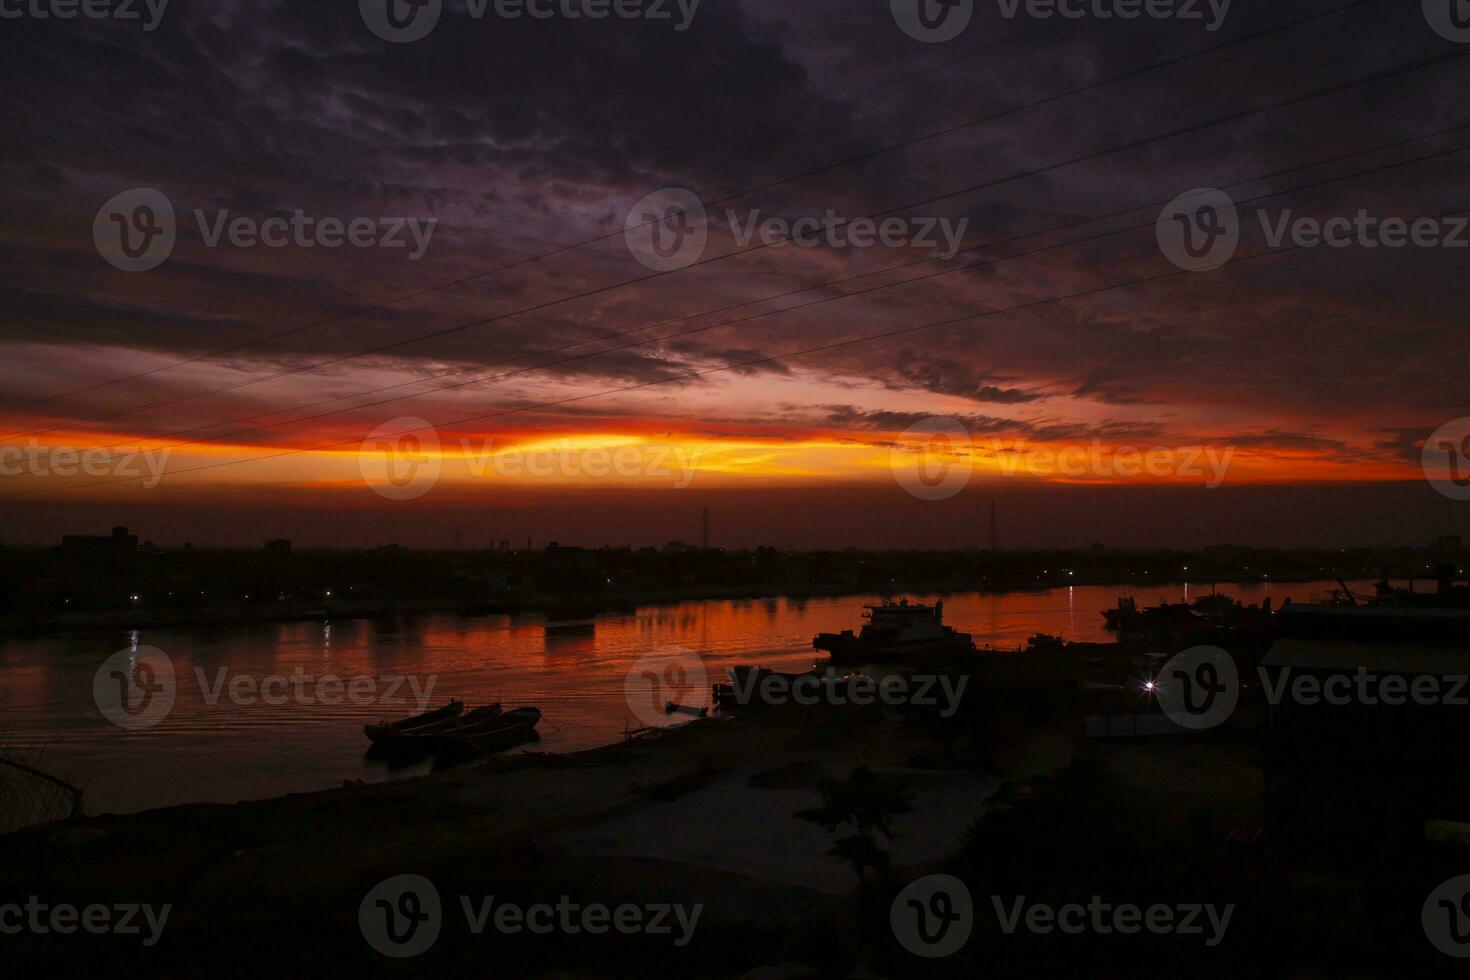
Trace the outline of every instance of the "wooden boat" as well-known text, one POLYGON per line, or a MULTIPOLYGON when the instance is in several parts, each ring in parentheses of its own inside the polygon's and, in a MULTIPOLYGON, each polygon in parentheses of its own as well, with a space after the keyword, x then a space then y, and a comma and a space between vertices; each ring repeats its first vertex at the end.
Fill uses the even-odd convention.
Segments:
POLYGON ((405 731, 382 735, 374 741, 373 751, 403 756, 426 754, 441 750, 442 746, 438 739, 442 734, 467 726, 497 723, 502 715, 501 705, 497 703, 476 708, 466 713, 450 715, 405 731))
POLYGON ((459 724, 451 726, 430 736, 435 752, 454 755, 483 754, 488 755, 539 737, 534 729, 542 717, 539 709, 532 707, 522 707, 509 711, 475 717, 473 712, 459 724))
POLYGON ((439 725, 456 722, 464 710, 464 703, 460 701, 452 701, 443 707, 417 715, 395 721, 383 720, 378 723, 364 726, 364 732, 375 745, 387 745, 401 736, 423 732, 439 725))

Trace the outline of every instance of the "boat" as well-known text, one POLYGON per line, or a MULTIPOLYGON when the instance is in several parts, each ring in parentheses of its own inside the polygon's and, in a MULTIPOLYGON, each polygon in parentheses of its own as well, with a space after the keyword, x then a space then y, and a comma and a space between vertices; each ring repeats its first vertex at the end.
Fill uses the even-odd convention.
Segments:
POLYGON ((1171 634, 1202 627, 1227 627, 1244 628, 1264 625, 1274 613, 1271 597, 1267 597, 1261 604, 1247 606, 1231 596, 1213 590, 1209 593, 1198 596, 1189 601, 1174 603, 1167 602, 1141 609, 1132 596, 1120 597, 1116 607, 1101 611, 1108 630, 1126 635, 1157 634, 1171 634))
POLYGON ((479 718, 465 720, 430 736, 433 751, 440 754, 453 755, 491 754, 540 737, 534 730, 543 715, 538 708, 523 707, 503 712, 497 711, 479 718))
POLYGON ((370 741, 376 745, 387 746, 404 736, 422 732, 457 721, 464 710, 464 703, 460 701, 452 701, 442 707, 417 715, 394 721, 385 719, 376 724, 364 725, 364 732, 370 741))
POLYGON ((1165 603, 1139 610, 1133 597, 1122 597, 1116 608, 1103 610, 1102 614, 1109 630, 1129 634, 1136 634, 1148 631, 1165 631, 1185 629, 1198 624, 1202 618, 1190 603, 1165 603))
MULTIPOLYGON (((1387 570, 1376 586, 1376 597, 1365 600, 1363 604, 1426 608, 1470 608, 1470 580, 1463 586, 1456 584, 1457 578, 1464 576, 1464 571, 1455 563, 1443 563, 1436 567, 1434 576, 1411 575, 1402 577, 1408 584, 1407 588, 1393 586, 1387 570), (1427 591, 1419 591, 1416 583, 1425 577, 1436 583, 1436 587, 1427 591)), ((1342 582, 1348 605, 1359 604, 1342 582)))
POLYGON ((781 673, 762 666, 741 665, 727 668, 729 682, 711 684, 712 703, 724 712, 761 705, 760 686, 766 678, 778 678, 787 689, 803 675, 799 673, 781 673))
POLYGON ((1225 618, 1238 611, 1242 608, 1242 604, 1237 600, 1225 594, 1212 591, 1211 593, 1195 597, 1191 605, 1195 612, 1207 618, 1225 618))
POLYGON ((1131 596, 1119 597, 1116 608, 1103 610, 1102 614, 1105 620, 1107 629, 1116 631, 1121 629, 1126 630, 1135 625, 1138 612, 1135 598, 1131 596))
POLYGON ((828 652, 832 664, 848 663, 853 664, 892 661, 909 662, 920 660, 931 662, 960 658, 976 652, 970 633, 960 633, 943 623, 943 601, 937 601, 932 605, 911 603, 906 599, 865 606, 866 621, 858 635, 849 630, 838 633, 820 633, 813 640, 813 649, 828 652))
POLYGON ((436 720, 417 725, 407 730, 377 734, 371 751, 401 756, 430 754, 441 747, 435 740, 442 734, 467 725, 479 725, 499 719, 502 714, 501 704, 497 703, 477 708, 465 713, 450 714, 436 720))

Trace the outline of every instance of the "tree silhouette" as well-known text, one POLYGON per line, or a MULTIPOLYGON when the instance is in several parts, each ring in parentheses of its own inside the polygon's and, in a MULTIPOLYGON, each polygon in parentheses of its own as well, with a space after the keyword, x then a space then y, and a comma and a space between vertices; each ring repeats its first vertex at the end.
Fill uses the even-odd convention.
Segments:
POLYGON ((865 764, 853 770, 844 781, 827 777, 818 781, 817 788, 823 800, 822 806, 799 811, 795 817, 822 825, 830 834, 847 827, 851 832, 835 840, 827 854, 851 864, 857 876, 860 890, 865 886, 868 869, 886 869, 890 856, 879 846, 878 837, 891 841, 897 836, 891 824, 897 815, 913 810, 913 801, 904 781, 880 778, 865 764))

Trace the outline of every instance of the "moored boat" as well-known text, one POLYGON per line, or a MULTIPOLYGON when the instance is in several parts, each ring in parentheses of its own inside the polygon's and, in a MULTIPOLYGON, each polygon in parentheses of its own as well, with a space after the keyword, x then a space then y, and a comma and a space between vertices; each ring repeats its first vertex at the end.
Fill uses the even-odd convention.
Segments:
POLYGON ((1115 608, 1103 610, 1102 614, 1109 630, 1120 631, 1130 631, 1137 628, 1137 621, 1138 611, 1135 599, 1131 596, 1120 597, 1115 608))
POLYGON ((943 623, 943 601, 931 605, 910 603, 904 600, 865 606, 867 620, 858 635, 849 630, 838 633, 820 633, 813 639, 813 648, 829 652, 832 664, 853 664, 887 662, 942 661, 961 659, 976 652, 970 633, 959 632, 943 623))
POLYGON ((503 714, 501 705, 497 703, 450 715, 415 726, 408 730, 380 734, 374 740, 373 751, 406 757, 441 751, 444 747, 438 740, 441 735, 469 726, 481 726, 499 721, 503 714))
POLYGON ((497 713, 477 718, 467 718, 462 723, 445 729, 430 736, 433 751, 446 755, 491 754, 540 737, 534 730, 543 715, 538 708, 524 707, 502 712, 497 708, 497 713))
POLYGON ((442 707, 410 717, 393 721, 385 719, 376 724, 364 725, 364 732, 370 741, 379 746, 387 746, 404 736, 429 731, 438 726, 455 723, 464 711, 464 703, 460 701, 452 701, 442 707))

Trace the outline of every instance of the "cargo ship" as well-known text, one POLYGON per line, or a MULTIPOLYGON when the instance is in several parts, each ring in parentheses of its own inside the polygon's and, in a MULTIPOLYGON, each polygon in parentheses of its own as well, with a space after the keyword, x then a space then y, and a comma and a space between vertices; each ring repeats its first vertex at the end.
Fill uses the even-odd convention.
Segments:
POLYGON ((820 633, 813 640, 814 649, 829 653, 832 664, 850 664, 923 661, 928 662, 956 660, 974 653, 975 648, 970 634, 959 632, 943 623, 943 601, 937 601, 932 605, 912 603, 905 600, 865 606, 865 622, 858 634, 848 630, 838 633, 820 633))

